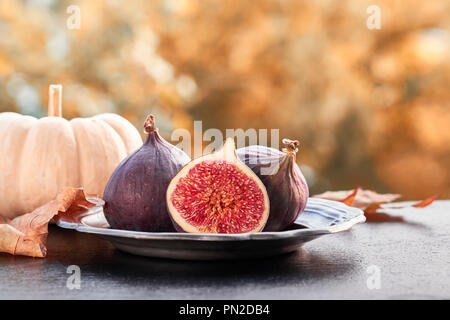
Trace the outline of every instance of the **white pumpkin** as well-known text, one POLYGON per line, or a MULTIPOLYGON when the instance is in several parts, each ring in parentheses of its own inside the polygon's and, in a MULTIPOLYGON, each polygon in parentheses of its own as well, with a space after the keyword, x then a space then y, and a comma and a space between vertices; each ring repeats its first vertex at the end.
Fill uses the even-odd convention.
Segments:
POLYGON ((142 138, 134 126, 121 116, 114 114, 102 114, 89 118, 76 118, 69 121, 61 116, 62 85, 50 85, 50 91, 48 117, 37 119, 33 117, 11 112, 0 113, 0 215, 7 218, 11 218, 31 211, 56 197, 57 193, 66 186, 83 187, 87 193, 102 196, 105 187, 110 175, 123 158, 142 145, 142 138))

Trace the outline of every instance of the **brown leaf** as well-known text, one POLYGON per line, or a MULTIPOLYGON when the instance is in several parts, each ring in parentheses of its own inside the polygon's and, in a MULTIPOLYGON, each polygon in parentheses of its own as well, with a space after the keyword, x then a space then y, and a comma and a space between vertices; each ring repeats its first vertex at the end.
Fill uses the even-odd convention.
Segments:
POLYGON ((4 218, 0 218, 0 252, 4 252, 16 255, 23 255, 35 257, 45 257, 47 253, 46 242, 48 231, 48 224, 51 219, 60 216, 73 216, 94 206, 101 203, 99 200, 95 201, 86 198, 83 190, 79 188, 66 188, 58 194, 56 199, 49 202, 31 212, 18 217, 10 221, 6 221, 4 218))
POLYGON ((380 194, 376 192, 369 190, 365 190, 360 188, 356 188, 356 189, 344 191, 329 191, 321 194, 315 195, 313 197, 326 199, 344 202, 347 204, 364 210, 368 208, 372 211, 377 203, 380 204, 396 200, 402 196, 398 194, 380 194))
POLYGON ((427 206, 434 202, 438 197, 439 196, 435 195, 421 201, 414 204, 404 203, 399 203, 391 204, 387 203, 385 204, 381 204, 380 207, 384 209, 396 209, 408 207, 422 208, 427 206))
MULTIPOLYGON (((389 204, 402 196, 398 194, 380 194, 370 190, 364 190, 360 188, 355 188, 357 189, 344 191, 329 191, 321 194, 315 195, 313 197, 339 201, 351 206, 357 207, 363 210, 367 217, 367 221, 371 221, 370 216, 376 213, 378 209, 385 209, 389 208, 393 209, 400 208, 411 207, 421 208, 430 205, 433 201, 437 199, 437 196, 433 196, 414 204, 403 203, 397 204, 389 204)), ((379 217, 373 220, 379 221, 379 217)))
POLYGON ((378 209, 382 207, 383 203, 372 203, 364 209, 364 213, 365 213, 367 217, 367 214, 370 214, 375 213, 378 209))
POLYGON ((403 217, 399 216, 393 216, 385 213, 379 212, 374 212, 370 214, 366 214, 366 222, 373 222, 377 223, 386 222, 405 222, 405 220, 403 217))
POLYGON ((417 208, 421 208, 425 207, 429 205, 433 202, 438 198, 438 195, 434 195, 434 196, 428 198, 422 201, 412 205, 412 206, 417 208))
POLYGON ((357 188, 353 190, 353 192, 341 201, 345 204, 349 206, 352 206, 355 200, 357 194, 359 190, 359 188, 357 188))

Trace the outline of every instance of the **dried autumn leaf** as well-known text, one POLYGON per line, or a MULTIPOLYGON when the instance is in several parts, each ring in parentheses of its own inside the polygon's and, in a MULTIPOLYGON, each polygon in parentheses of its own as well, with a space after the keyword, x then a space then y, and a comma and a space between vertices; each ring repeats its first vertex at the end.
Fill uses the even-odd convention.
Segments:
POLYGON ((412 206, 417 208, 421 208, 425 207, 429 205, 437 199, 439 197, 436 195, 433 196, 428 198, 420 202, 413 205, 412 206))
POLYGON ((6 221, 5 219, 0 217, 0 252, 4 252, 16 255, 23 255, 35 257, 45 257, 47 253, 46 242, 48 231, 48 224, 51 219, 60 216, 73 216, 78 215, 83 211, 87 211, 88 208, 101 204, 101 200, 94 201, 86 198, 83 190, 79 188, 66 188, 58 194, 57 198, 38 208, 31 212, 18 217, 10 221, 6 221))
POLYGON ((429 205, 437 199, 438 197, 439 196, 435 195, 413 204, 407 203, 401 203, 391 204, 387 203, 385 204, 380 204, 380 207, 386 209, 396 209, 408 207, 422 208, 427 206, 429 205))
POLYGON ((359 188, 355 188, 357 189, 342 191, 328 191, 324 193, 312 196, 314 197, 344 202, 348 205, 359 208, 365 210, 368 208, 372 210, 377 205, 375 204, 380 204, 394 201, 400 198, 402 196, 399 194, 380 194, 376 192, 370 190, 366 190, 359 188))
MULTIPOLYGON (((364 190, 360 188, 353 189, 355 190, 337 191, 329 191, 321 194, 315 195, 313 197, 339 201, 344 203, 350 206, 357 207, 363 210, 366 215, 367 221, 393 221, 390 216, 385 214, 374 217, 378 209, 393 209, 411 207, 421 208, 430 205, 433 201, 437 199, 437 196, 433 196, 414 204, 406 203, 400 203, 390 204, 390 202, 395 201, 402 196, 398 194, 380 194, 370 190, 364 190)), ((397 217, 394 221, 400 221, 397 217)))
POLYGON ((435 200, 437 199, 437 196, 433 196, 421 201, 414 204, 406 203, 393 203, 395 204, 387 203, 376 203, 372 204, 364 210, 366 217, 366 221, 371 222, 404 222, 404 218, 397 216, 393 216, 386 213, 377 212, 378 209, 399 209, 409 207, 423 208, 431 204, 435 200))
POLYGON ((366 218, 368 214, 372 214, 376 212, 379 208, 381 208, 383 203, 376 202, 369 205, 364 209, 364 213, 366 214, 366 218))
POLYGON ((359 189, 357 187, 353 192, 349 193, 351 194, 349 195, 342 200, 341 201, 345 204, 349 206, 352 206, 354 202, 359 189))

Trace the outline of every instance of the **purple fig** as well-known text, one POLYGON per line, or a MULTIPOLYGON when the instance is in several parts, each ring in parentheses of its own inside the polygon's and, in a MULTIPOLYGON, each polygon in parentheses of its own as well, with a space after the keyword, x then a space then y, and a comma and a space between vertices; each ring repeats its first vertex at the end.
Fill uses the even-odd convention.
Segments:
POLYGON ((148 115, 144 125, 144 130, 147 136, 143 146, 122 161, 112 174, 106 186, 104 193, 105 204, 104 209, 105 216, 111 228, 151 232, 172 232, 176 231, 169 215, 166 202, 166 190, 173 177, 190 161, 190 157, 183 151, 169 143, 160 136, 155 125, 155 119, 153 115, 148 115))
POLYGON ((268 220, 263 231, 280 231, 292 225, 305 208, 309 194, 309 190, 305 179, 300 169, 296 163, 296 153, 298 150, 298 141, 294 141, 287 139, 283 139, 285 147, 282 152, 276 149, 263 146, 255 145, 237 149, 236 153, 241 160, 260 178, 266 188, 269 197, 270 205, 270 212, 268 220))

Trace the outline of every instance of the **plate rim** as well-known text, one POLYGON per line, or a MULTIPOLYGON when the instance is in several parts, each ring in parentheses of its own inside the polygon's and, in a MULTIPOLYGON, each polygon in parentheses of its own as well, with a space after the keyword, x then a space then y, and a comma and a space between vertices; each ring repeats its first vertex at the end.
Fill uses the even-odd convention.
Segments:
MULTIPOLYGON (((273 232, 256 232, 236 234, 222 234, 200 233, 164 232, 149 232, 125 230, 106 228, 88 226, 81 223, 70 222, 59 219, 55 223, 60 227, 66 229, 72 229, 79 232, 103 236, 149 240, 180 240, 203 241, 237 241, 260 240, 287 239, 308 236, 314 236, 328 234, 332 234, 349 230, 356 224, 363 223, 366 219, 362 210, 358 209, 361 213, 354 217, 341 223, 322 229, 307 228, 273 232)), ((83 217, 92 216, 96 214, 103 214, 102 207, 95 207, 93 212, 88 211, 83 217)))

